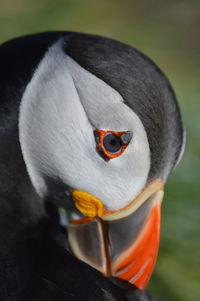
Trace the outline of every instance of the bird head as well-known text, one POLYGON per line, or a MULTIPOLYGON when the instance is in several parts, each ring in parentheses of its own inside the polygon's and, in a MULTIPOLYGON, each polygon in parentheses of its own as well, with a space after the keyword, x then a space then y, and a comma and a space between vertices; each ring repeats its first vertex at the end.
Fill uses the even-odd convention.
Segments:
POLYGON ((28 173, 36 191, 43 199, 48 196, 53 186, 59 185, 59 189, 63 189, 67 197, 65 207, 69 242, 72 253, 104 274, 124 279, 143 289, 148 283, 156 258, 159 241, 160 209, 165 181, 179 159, 183 148, 183 132, 180 114, 174 94, 166 78, 153 62, 134 49, 121 43, 108 39, 84 34, 69 34, 59 40, 51 46, 42 58, 24 92, 20 106, 19 123, 20 144, 28 173))

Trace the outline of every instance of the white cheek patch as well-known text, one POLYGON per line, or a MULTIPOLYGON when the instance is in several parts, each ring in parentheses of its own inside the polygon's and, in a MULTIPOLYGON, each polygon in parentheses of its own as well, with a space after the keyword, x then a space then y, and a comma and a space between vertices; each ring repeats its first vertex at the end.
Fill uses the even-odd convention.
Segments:
POLYGON ((139 191, 145 186, 150 166, 150 155, 149 146, 145 130, 139 118, 129 107, 124 104, 120 94, 104 82, 81 67, 73 60, 63 52, 61 43, 59 42, 50 48, 38 67, 31 81, 28 85, 22 99, 20 110, 19 127, 20 141, 25 162, 32 182, 38 192, 42 197, 46 192, 47 188, 44 180, 46 175, 55 178, 59 177, 68 186, 72 188, 86 191, 100 198, 108 209, 113 210, 123 207, 134 198, 139 191), (103 130, 124 131, 128 130, 133 132, 133 138, 124 152, 121 156, 106 162, 97 153, 93 130, 97 128, 103 130))

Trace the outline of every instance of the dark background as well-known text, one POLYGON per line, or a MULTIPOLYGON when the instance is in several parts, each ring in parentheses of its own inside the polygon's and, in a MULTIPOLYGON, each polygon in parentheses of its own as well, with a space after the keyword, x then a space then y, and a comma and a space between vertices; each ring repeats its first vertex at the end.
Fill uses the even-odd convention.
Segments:
POLYGON ((187 135, 186 151, 182 160, 175 172, 170 178, 166 187, 166 192, 163 207, 163 215, 161 239, 161 245, 157 265, 149 285, 149 291, 156 296, 158 301, 200 301, 200 295, 200 182, 199 178, 200 172, 200 119, 199 115, 200 109, 200 1, 196 0, 181 1, 175 0, 146 0, 140 1, 120 0, 8 0, 0 0, 0 43, 12 38, 21 35, 48 30, 71 30, 98 34, 111 37, 134 46, 154 60, 169 78, 176 93, 181 108, 187 135))

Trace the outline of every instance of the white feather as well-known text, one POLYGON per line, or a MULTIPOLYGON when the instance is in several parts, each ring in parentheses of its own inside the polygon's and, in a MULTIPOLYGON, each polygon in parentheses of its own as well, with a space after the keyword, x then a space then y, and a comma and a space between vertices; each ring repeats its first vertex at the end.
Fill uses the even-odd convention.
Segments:
POLYGON ((29 175, 38 193, 43 197, 48 191, 44 180, 46 175, 61 178, 64 183, 74 189, 84 190, 100 198, 108 209, 117 209, 122 207, 132 200, 141 189, 145 186, 150 166, 150 152, 146 132, 139 118, 124 102, 119 93, 104 82, 84 69, 63 52, 61 41, 51 47, 39 65, 23 96, 20 109, 19 125, 20 141, 23 154, 29 175), (96 150, 96 145, 93 132, 94 128, 105 130, 124 131, 128 130, 133 132, 133 137, 127 148, 122 155, 107 162, 100 157, 96 150))

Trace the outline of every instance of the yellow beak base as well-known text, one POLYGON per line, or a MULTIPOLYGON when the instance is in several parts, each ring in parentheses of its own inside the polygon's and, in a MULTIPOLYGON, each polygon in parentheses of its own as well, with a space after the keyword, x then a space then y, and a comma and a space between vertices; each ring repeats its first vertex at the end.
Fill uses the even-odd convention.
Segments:
POLYGON ((104 206, 101 200, 87 192, 79 190, 73 190, 72 195, 72 197, 74 201, 76 207, 80 212, 88 217, 93 218, 98 217, 102 217, 102 216, 104 213, 104 206))

